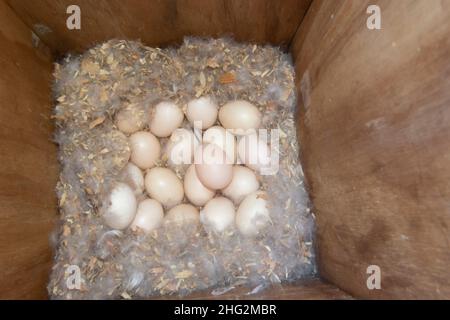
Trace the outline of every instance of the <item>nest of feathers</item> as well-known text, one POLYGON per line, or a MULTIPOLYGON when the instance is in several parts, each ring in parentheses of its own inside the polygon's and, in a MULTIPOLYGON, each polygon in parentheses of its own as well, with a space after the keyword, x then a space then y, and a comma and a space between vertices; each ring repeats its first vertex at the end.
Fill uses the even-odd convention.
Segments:
MULTIPOLYGON (((174 294, 184 295, 194 291, 208 289, 213 294, 220 294, 238 286, 246 285, 259 290, 270 284, 313 276, 316 272, 313 244, 314 223, 299 157, 299 148, 294 117, 296 102, 293 65, 289 55, 275 47, 236 43, 230 39, 206 39, 186 38, 181 46, 162 49, 147 47, 136 41, 111 40, 96 46, 79 56, 69 55, 55 65, 55 81, 53 90, 56 102, 53 117, 56 124, 55 138, 59 148, 59 159, 62 168, 57 188, 60 211, 60 222, 55 234, 55 258, 48 289, 52 299, 128 299, 174 294), (189 227, 165 225, 150 233, 128 230, 120 231, 107 228, 99 215, 102 199, 119 177, 130 156, 129 138, 115 127, 114 118, 117 112, 125 108, 143 113, 150 112, 154 102, 167 99, 183 107, 191 98, 210 95, 221 105, 230 100, 245 99, 257 106, 263 115, 263 128, 279 130, 279 170, 277 174, 261 177, 261 184, 269 198, 271 222, 257 237, 245 238, 233 228, 222 234, 206 231, 203 226, 189 227), (68 286, 68 266, 77 266, 80 272, 80 285, 75 288, 68 286)), ((166 166, 163 159, 158 166, 166 166)))

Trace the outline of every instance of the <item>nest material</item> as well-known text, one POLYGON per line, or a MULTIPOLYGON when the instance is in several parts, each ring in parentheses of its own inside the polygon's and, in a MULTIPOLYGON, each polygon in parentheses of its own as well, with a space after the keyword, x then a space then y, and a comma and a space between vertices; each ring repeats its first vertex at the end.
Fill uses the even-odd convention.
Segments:
POLYGON ((56 136, 62 170, 57 187, 61 216, 57 239, 55 260, 48 288, 50 296, 55 299, 140 298, 169 294, 186 294, 196 290, 211 288, 213 294, 219 294, 239 285, 250 285, 259 289, 270 283, 276 283, 312 276, 316 271, 313 246, 314 220, 309 208, 309 199, 304 187, 304 176, 298 159, 299 147, 296 135, 294 115, 296 102, 293 66, 289 56, 274 47, 235 43, 228 39, 206 40, 186 38, 181 47, 162 49, 145 47, 140 42, 112 40, 96 46, 80 56, 69 56, 55 66, 54 94, 57 101, 54 114, 57 126, 56 136), (121 231, 111 230, 104 225, 99 213, 101 203, 129 159, 130 150, 126 136, 114 126, 114 116, 119 110, 126 108, 148 113, 157 101, 169 99, 183 107, 191 98, 210 95, 220 106, 233 99, 245 99, 258 106, 263 115, 263 128, 280 130, 280 167, 277 175, 261 176, 262 188, 268 191, 271 219, 272 223, 255 238, 242 237, 236 229, 230 229, 224 234, 207 233, 201 225, 195 228, 167 225, 147 235, 129 230, 121 231), (81 287, 69 289, 67 284, 69 265, 77 265, 81 272, 81 287))

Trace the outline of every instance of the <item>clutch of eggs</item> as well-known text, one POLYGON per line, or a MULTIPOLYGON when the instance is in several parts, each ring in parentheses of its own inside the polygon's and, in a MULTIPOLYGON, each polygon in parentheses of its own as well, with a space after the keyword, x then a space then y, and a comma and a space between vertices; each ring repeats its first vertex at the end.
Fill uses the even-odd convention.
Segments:
POLYGON ((260 183, 256 171, 268 164, 269 147, 255 132, 261 126, 262 116, 257 107, 247 101, 239 100, 228 102, 220 109, 212 97, 200 97, 189 102, 183 111, 178 105, 170 101, 159 102, 146 114, 142 105, 128 105, 116 114, 115 123, 119 130, 128 136, 131 151, 130 160, 118 178, 120 182, 115 183, 105 200, 101 211, 105 224, 111 228, 122 230, 128 227, 135 231, 149 232, 158 228, 165 222, 173 225, 202 223, 208 232, 222 232, 235 227, 243 236, 254 236, 269 224, 270 218, 266 193, 260 190, 260 183), (180 165, 184 167, 182 180, 178 169, 180 165), (163 157, 167 167, 161 167, 163 157), (236 165, 237 160, 244 165, 236 165), (182 128, 183 123, 188 125, 182 128))

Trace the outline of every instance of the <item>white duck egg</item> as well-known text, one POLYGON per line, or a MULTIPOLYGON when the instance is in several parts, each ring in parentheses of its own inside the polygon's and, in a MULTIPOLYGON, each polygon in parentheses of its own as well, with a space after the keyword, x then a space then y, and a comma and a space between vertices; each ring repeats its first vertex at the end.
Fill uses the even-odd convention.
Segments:
POLYGON ((188 165, 193 163, 194 153, 196 148, 199 144, 193 132, 189 130, 183 128, 179 128, 174 131, 170 137, 169 141, 167 143, 165 153, 166 153, 167 161, 169 166, 174 167, 180 165, 188 165))
POLYGON ((146 190, 150 197, 160 202, 165 208, 170 208, 182 202, 184 196, 183 185, 181 181, 173 171, 167 168, 155 167, 148 171, 145 177, 145 186, 146 190))
POLYGON ((249 135, 241 137, 241 138, 238 144, 238 153, 240 161, 249 167, 254 170, 259 171, 264 168, 269 168, 271 164, 271 156, 270 149, 266 141, 261 138, 255 133, 249 135))
POLYGON ((248 195, 258 190, 260 186, 260 184, 256 175, 252 170, 246 167, 242 166, 233 166, 233 176, 230 184, 226 188, 222 190, 222 194, 229 198, 237 205, 248 195))
POLYGON ((157 161, 160 157, 161 151, 161 147, 158 139, 152 134, 148 132, 143 131, 139 131, 131 135, 129 139, 130 143, 131 151, 131 155, 130 160, 141 169, 147 169, 153 167, 157 161))
POLYGON ((162 205, 157 201, 153 199, 145 199, 138 204, 136 215, 131 225, 131 229, 134 230, 140 229, 145 232, 149 232, 160 227, 162 225, 164 217, 164 213, 162 205))
POLYGON ((171 223, 182 224, 189 224, 193 223, 197 224, 199 221, 199 212, 197 208, 192 205, 188 204, 181 204, 174 207, 168 211, 165 218, 167 222, 171 223))
POLYGON ((237 155, 236 144, 236 137, 231 133, 222 127, 220 126, 214 126, 205 131, 203 135, 203 143, 208 144, 214 144, 221 148, 226 154, 230 162, 235 164, 237 155))
POLYGON ((204 130, 212 126, 217 121, 218 108, 217 104, 209 97, 202 97, 200 98, 191 100, 187 105, 186 116, 189 121, 193 127, 199 128, 204 130))
POLYGON ((150 113, 150 122, 149 124, 150 130, 155 136, 160 137, 169 137, 175 129, 181 126, 184 118, 183 112, 175 103, 167 101, 159 102, 150 113))
POLYGON ((187 170, 184 177, 184 189, 187 199, 193 204, 197 206, 203 206, 210 200, 214 197, 215 193, 216 192, 204 186, 201 182, 198 177, 195 169, 195 165, 191 165, 187 170))
POLYGON ((144 176, 140 168, 135 165, 132 163, 128 163, 124 169, 122 173, 122 178, 123 182, 127 183, 133 190, 135 195, 138 196, 142 194, 144 190, 144 176))
POLYGON ((197 148, 194 161, 195 161, 195 167, 197 175, 202 184, 209 189, 216 190, 224 188, 231 182, 232 176, 232 164, 230 164, 224 151, 214 144, 205 144, 197 148))
POLYGON ((102 216, 107 226, 113 229, 121 230, 127 228, 133 220, 135 216, 137 203, 134 193, 130 186, 124 183, 116 183, 112 189, 106 200, 102 209, 103 213, 102 216))
POLYGON ((256 106, 246 101, 242 100, 235 100, 227 103, 219 109, 219 120, 223 127, 230 130, 232 134, 242 135, 246 135, 250 130, 259 128, 262 120, 262 116, 260 112, 256 106))
POLYGON ((200 220, 207 230, 211 229, 217 232, 222 232, 233 225, 235 222, 235 209, 233 203, 228 199, 224 197, 217 197, 210 200, 203 208, 200 213, 200 220))
POLYGON ((245 197, 239 206, 236 215, 236 225, 239 230, 243 235, 248 236, 254 236, 258 234, 258 232, 268 224, 270 220, 270 214, 267 201, 267 194, 263 191, 257 191, 245 197))

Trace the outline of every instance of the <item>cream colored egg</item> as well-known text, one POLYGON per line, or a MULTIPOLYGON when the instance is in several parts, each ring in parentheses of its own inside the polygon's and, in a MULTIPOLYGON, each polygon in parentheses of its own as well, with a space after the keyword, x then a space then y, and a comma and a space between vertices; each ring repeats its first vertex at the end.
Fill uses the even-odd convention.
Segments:
POLYGON ((121 109, 116 115, 115 119, 115 123, 119 130, 127 134, 131 134, 140 130, 144 127, 145 123, 145 117, 143 108, 137 107, 131 105, 131 106, 121 109))
POLYGON ((156 167, 149 170, 145 177, 145 186, 146 190, 150 197, 160 202, 165 208, 170 208, 182 202, 184 196, 183 185, 180 179, 176 175, 173 171, 167 168, 156 167))
POLYGON ((242 166, 233 166, 233 177, 231 182, 226 188, 222 190, 223 195, 224 195, 233 201, 237 205, 248 195, 258 190, 260 186, 260 184, 255 173, 250 169, 246 167, 242 166))
POLYGON ((160 227, 162 225, 164 217, 164 213, 162 205, 157 201, 153 199, 145 199, 138 204, 136 215, 131 225, 131 229, 134 230, 140 229, 146 232, 149 232, 160 227))
POLYGON ((169 210, 165 217, 166 221, 170 223, 183 224, 188 224, 195 223, 195 224, 199 222, 199 212, 197 208, 192 205, 188 204, 181 204, 176 206, 169 210))
POLYGON ((252 236, 257 235, 259 231, 267 225, 270 221, 270 214, 267 202, 267 194, 263 191, 257 191, 252 193, 244 198, 239 207, 236 214, 236 225, 239 230, 243 235, 248 236, 252 236))
POLYGON ((122 181, 128 184, 133 190, 135 195, 137 196, 142 194, 144 190, 144 176, 140 168, 139 168, 135 165, 132 163, 128 163, 122 172, 122 178, 121 176, 122 181))
POLYGON ((172 134, 168 142, 165 150, 167 161, 169 166, 174 167, 180 165, 189 165, 193 163, 194 155, 195 150, 199 143, 191 129, 189 130, 182 128, 177 128, 172 134))
POLYGON ((102 209, 102 216, 107 226, 111 228, 120 230, 124 229, 130 225, 134 218, 136 213, 136 209, 137 203, 135 196, 131 187, 124 183, 116 183, 108 196, 105 200, 102 209))
POLYGON ((198 177, 195 169, 195 165, 191 165, 186 172, 184 178, 184 188, 185 194, 188 200, 193 204, 197 206, 203 206, 210 200, 214 197, 215 193, 216 192, 204 186, 201 182, 198 177))
POLYGON ((159 102, 150 113, 150 122, 149 124, 150 130, 155 136, 160 137, 169 137, 175 129, 179 128, 183 122, 184 116, 183 112, 175 103, 167 101, 159 102))
POLYGON ((227 156, 230 163, 234 164, 236 160, 237 155, 236 144, 236 137, 231 133, 222 127, 220 126, 214 126, 205 131, 203 135, 203 144, 214 144, 218 146, 223 150, 224 150, 227 156))
POLYGON ((217 232, 222 232, 233 225, 234 225, 235 221, 235 209, 233 203, 228 199, 224 197, 216 197, 209 201, 200 212, 200 220, 207 230, 210 229, 214 230, 217 232))
POLYGON ((250 130, 259 128, 261 124, 262 118, 261 114, 257 107, 250 103, 246 101, 242 100, 235 100, 227 103, 219 109, 219 120, 223 127, 230 130, 232 134, 242 135, 246 135, 250 130))
POLYGON ((212 126, 217 121, 218 108, 217 104, 209 97, 202 97, 200 98, 191 100, 187 105, 186 116, 189 121, 194 127, 199 128, 204 130, 212 126))
POLYGON ((238 153, 240 161, 252 169, 258 171, 260 171, 265 168, 269 168, 271 164, 271 153, 268 144, 255 133, 249 135, 241 137, 241 138, 238 144, 238 153))
POLYGON ((213 144, 205 144, 198 147, 195 156, 195 167, 197 176, 203 185, 209 189, 216 190, 224 188, 231 182, 232 176, 232 166, 227 159, 225 152, 217 146, 213 144))
POLYGON ((143 131, 139 131, 131 135, 129 139, 130 143, 131 151, 131 155, 130 160, 137 166, 142 169, 147 169, 153 167, 159 158, 160 158, 161 148, 159 141, 154 135, 148 132, 143 131))

